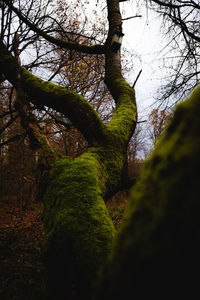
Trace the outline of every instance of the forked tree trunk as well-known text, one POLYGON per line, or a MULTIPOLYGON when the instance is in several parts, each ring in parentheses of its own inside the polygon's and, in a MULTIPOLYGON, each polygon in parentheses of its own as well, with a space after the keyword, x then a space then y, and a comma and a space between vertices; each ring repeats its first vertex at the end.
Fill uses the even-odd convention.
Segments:
POLYGON ((51 147, 27 112, 26 125, 29 129, 29 135, 37 147, 41 145, 42 153, 39 164, 41 168, 42 196, 44 203, 45 244, 44 258, 46 263, 48 282, 47 287, 48 299, 90 299, 98 271, 106 259, 110 251, 115 231, 105 206, 104 199, 116 192, 122 180, 122 176, 126 164, 128 143, 135 129, 137 115, 134 91, 124 79, 121 74, 120 51, 112 48, 111 43, 113 35, 122 31, 121 24, 121 17, 118 0, 107 0, 109 28, 108 36, 105 45, 88 46, 59 40, 49 36, 40 30, 21 14, 19 10, 14 7, 10 1, 5 0, 5 2, 23 22, 39 35, 60 47, 71 50, 94 54, 105 54, 105 81, 116 104, 116 109, 112 118, 108 125, 104 124, 92 107, 81 95, 51 83, 46 82, 31 74, 25 69, 18 66, 16 60, 6 48, 1 40, 0 45, 0 71, 13 85, 20 93, 25 101, 29 101, 37 105, 45 105, 67 116, 78 130, 84 135, 89 145, 88 151, 79 157, 73 160, 67 157, 60 157, 51 147))

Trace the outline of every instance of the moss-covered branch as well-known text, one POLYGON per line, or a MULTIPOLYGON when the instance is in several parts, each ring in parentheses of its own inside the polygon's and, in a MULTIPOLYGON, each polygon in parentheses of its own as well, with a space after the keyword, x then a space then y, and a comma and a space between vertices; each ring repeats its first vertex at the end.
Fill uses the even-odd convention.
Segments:
POLYGON ((199 216, 200 206, 200 192, 199 188, 200 182, 200 117, 200 86, 193 93, 189 99, 178 106, 172 120, 153 153, 145 163, 139 180, 132 192, 129 206, 127 210, 126 221, 117 238, 113 252, 109 262, 103 273, 100 290, 96 299, 113 300, 117 298, 127 299, 134 296, 138 299, 146 298, 146 295, 158 299, 165 297, 170 298, 175 295, 182 299, 186 296, 194 298, 199 292, 199 283, 198 273, 200 266, 199 254, 200 250, 200 220, 199 216))
POLYGON ((19 18, 22 21, 32 30, 40 36, 41 36, 51 43, 63 49, 74 50, 78 52, 80 52, 88 54, 103 54, 105 53, 105 49, 104 45, 95 45, 89 46, 85 44, 80 44, 75 42, 69 41, 65 41, 61 39, 52 37, 44 31, 40 29, 34 24, 25 16, 14 6, 13 5, 11 1, 7 0, 3 0, 9 7, 19 18))
POLYGON ((122 22, 119 4, 119 0, 107 0, 108 14, 109 28, 108 37, 106 42, 105 67, 105 82, 116 104, 116 109, 112 118, 110 122, 107 127, 114 137, 119 139, 119 143, 123 143, 126 148, 128 142, 132 135, 134 131, 136 125, 137 117, 137 112, 136 105, 135 92, 124 79, 121 72, 121 68, 120 49, 116 51, 112 49, 112 40, 113 34, 117 32, 122 34, 122 22))
POLYGON ((105 139, 106 128, 98 115, 91 105, 87 101, 84 97, 73 91, 67 89, 46 81, 43 81, 30 73, 26 69, 21 69, 21 74, 24 88, 30 97, 32 102, 39 105, 42 104, 54 109, 57 111, 62 113, 68 117, 72 122, 82 133, 89 142, 94 144, 100 142, 105 139))
MULTIPOLYGON (((20 68, 22 85, 24 90, 27 94, 30 101, 37 105, 44 105, 54 109, 57 111, 62 113, 68 117, 73 123, 83 134, 89 143, 93 143, 93 144, 101 142, 105 139, 106 130, 105 126, 96 112, 88 102, 82 96, 77 93, 62 87, 46 81, 44 81, 28 72, 25 68, 20 68)), ((1 70, 9 81, 15 86, 17 86, 18 71, 19 69, 15 60, 3 44, 1 41, 0 52, 0 66, 1 70)))
POLYGON ((114 135, 119 138, 120 142, 124 144, 124 145, 128 145, 127 144, 134 131, 136 125, 137 117, 137 111, 135 97, 135 92, 123 78, 121 78, 113 81, 113 82, 115 86, 115 96, 114 96, 117 103, 116 105, 116 109, 112 118, 110 122, 107 127, 109 131, 111 131, 113 135, 114 135))
MULTIPOLYGON (((126 145, 132 134, 135 127, 137 115, 134 91, 122 77, 118 79, 110 80, 112 86, 110 88, 117 103, 116 110, 112 119, 106 129, 106 127, 90 104, 80 95, 74 92, 49 82, 42 80, 36 76, 33 75, 24 68, 20 68, 21 72, 21 78, 23 87, 29 98, 35 105, 45 105, 54 109, 66 115, 83 134, 90 143, 105 143, 112 135, 115 140, 115 144, 118 137, 120 143, 122 142, 126 145)), ((17 86, 18 71, 18 67, 15 60, 6 48, 1 41, 0 54, 0 66, 1 70, 9 81, 15 86, 17 86)))

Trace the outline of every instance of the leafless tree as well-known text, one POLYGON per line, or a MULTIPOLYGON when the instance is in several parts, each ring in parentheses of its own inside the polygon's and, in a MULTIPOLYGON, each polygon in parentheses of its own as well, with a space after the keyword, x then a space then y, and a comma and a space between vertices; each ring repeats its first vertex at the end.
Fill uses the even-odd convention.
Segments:
POLYGON ((146 1, 146 5, 158 13, 163 19, 163 24, 162 28, 164 33, 168 38, 168 42, 163 52, 164 55, 162 68, 167 68, 168 72, 166 76, 166 82, 160 90, 160 99, 169 101, 171 105, 175 103, 180 99, 184 99, 199 82, 200 70, 199 66, 200 62, 199 50, 200 48, 200 31, 199 27, 200 9, 200 0, 193 1, 171 0, 164 1, 156 0, 152 0, 150 1, 146 1))

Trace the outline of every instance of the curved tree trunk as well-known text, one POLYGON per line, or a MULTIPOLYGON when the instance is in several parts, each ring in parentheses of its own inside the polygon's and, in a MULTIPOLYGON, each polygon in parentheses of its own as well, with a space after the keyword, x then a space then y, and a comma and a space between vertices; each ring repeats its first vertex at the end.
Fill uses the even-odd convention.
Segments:
POLYGON ((63 42, 50 37, 33 25, 14 7, 10 1, 4 1, 31 29, 51 42, 64 48, 89 53, 105 53, 105 81, 116 103, 116 109, 112 118, 108 125, 104 124, 92 107, 83 97, 76 93, 51 83, 43 81, 18 65, 15 59, 1 41, 0 48, 0 70, 16 89, 20 89, 24 99, 38 105, 44 105, 64 114, 72 121, 74 126, 80 130, 89 143, 88 151, 77 158, 73 160, 67 157, 62 157, 53 150, 28 113, 26 117, 26 125, 29 129, 29 133, 35 146, 43 148, 39 164, 41 170, 42 196, 44 203, 45 244, 44 257, 47 269, 47 289, 48 299, 90 299, 98 271, 106 259, 110 251, 115 231, 105 206, 104 199, 117 191, 121 182, 127 158, 127 146, 135 128, 137 115, 134 91, 123 78, 121 73, 120 50, 113 51, 111 44, 113 34, 121 31, 121 18, 118 0, 107 0, 109 27, 108 37, 105 45, 89 46, 63 42))

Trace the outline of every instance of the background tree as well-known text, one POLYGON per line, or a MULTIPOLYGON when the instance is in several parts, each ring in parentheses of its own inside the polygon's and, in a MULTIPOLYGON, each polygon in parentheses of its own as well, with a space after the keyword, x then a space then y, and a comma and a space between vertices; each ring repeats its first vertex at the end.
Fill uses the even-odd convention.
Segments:
POLYGON ((170 106, 181 99, 184 99, 198 83, 200 71, 199 66, 199 51, 200 35, 199 26, 200 4, 200 0, 192 1, 183 1, 179 0, 171 1, 153 0, 151 1, 145 1, 146 5, 158 13, 163 19, 163 33, 167 36, 169 41, 163 52, 163 64, 162 68, 167 68, 168 72, 164 85, 160 90, 160 97, 163 101, 170 100, 170 106))
POLYGON ((155 146, 157 142, 162 135, 164 131, 166 126, 170 119, 170 114, 164 109, 158 110, 160 109, 153 109, 150 113, 148 117, 149 122, 148 126, 149 136, 153 144, 153 146, 155 146))
POLYGON ((1 137, 0 154, 1 152, 0 166, 1 188, 0 187, 1 201, 5 199, 9 200, 9 196, 13 200, 15 197, 16 204, 23 209, 33 200, 35 192, 35 169, 36 159, 34 151, 30 149, 25 131, 21 128, 19 114, 16 110, 11 108, 11 99, 13 95, 13 90, 9 85, 3 84, 1 86, 1 112, 0 116, 1 124, 1 137))

